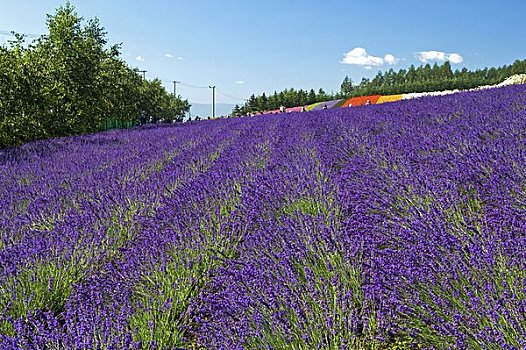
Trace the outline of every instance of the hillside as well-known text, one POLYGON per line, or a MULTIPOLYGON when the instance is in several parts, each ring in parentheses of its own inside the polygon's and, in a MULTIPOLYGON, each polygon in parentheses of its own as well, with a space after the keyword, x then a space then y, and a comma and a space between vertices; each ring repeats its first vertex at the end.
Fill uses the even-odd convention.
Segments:
POLYGON ((107 132, 35 142, 0 152, 0 332, 0 348, 135 349, 213 348, 234 349, 312 349, 525 348, 526 332, 524 282, 526 278, 526 206, 525 175, 526 85, 512 86, 354 108, 340 108, 288 114, 226 119, 107 132))

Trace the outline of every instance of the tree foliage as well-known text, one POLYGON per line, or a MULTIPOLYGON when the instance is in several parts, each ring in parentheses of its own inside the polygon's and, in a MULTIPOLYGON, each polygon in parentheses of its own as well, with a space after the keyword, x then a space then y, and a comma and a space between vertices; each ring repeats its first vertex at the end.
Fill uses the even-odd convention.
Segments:
POLYGON ((181 121, 190 106, 188 101, 171 95, 162 86, 158 79, 151 81, 143 79, 136 69, 129 67, 120 56, 120 45, 107 46, 106 32, 97 19, 85 21, 77 13, 71 4, 67 3, 47 18, 48 33, 26 46, 24 36, 17 34, 8 45, 0 46, 0 148, 21 144, 32 140, 93 132, 104 129, 108 120, 118 120, 127 125, 137 125, 142 117, 148 120, 181 121))

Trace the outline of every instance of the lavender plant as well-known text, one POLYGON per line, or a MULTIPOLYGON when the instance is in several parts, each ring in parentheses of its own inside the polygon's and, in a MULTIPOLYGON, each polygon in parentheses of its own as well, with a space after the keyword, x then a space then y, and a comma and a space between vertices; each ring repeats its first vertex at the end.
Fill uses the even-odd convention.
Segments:
POLYGON ((0 347, 10 349, 416 349, 420 348, 519 349, 526 348, 526 221, 525 85, 362 107, 198 122, 167 127, 142 128, 36 142, 0 152, 0 347))

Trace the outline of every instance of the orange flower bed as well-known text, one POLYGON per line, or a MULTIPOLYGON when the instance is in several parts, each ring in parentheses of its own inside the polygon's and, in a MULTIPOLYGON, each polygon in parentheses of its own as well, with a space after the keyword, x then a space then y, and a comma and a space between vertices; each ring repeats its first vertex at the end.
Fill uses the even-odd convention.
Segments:
POLYGON ((403 96, 402 94, 398 94, 396 95, 391 95, 381 96, 376 103, 378 104, 383 103, 389 102, 393 102, 401 100, 403 96))
POLYGON ((342 107, 348 107, 351 103, 353 107, 358 106, 366 105, 367 101, 369 100, 371 105, 372 104, 376 104, 378 100, 381 96, 379 95, 372 95, 368 96, 364 96, 354 97, 349 99, 343 103, 342 107))

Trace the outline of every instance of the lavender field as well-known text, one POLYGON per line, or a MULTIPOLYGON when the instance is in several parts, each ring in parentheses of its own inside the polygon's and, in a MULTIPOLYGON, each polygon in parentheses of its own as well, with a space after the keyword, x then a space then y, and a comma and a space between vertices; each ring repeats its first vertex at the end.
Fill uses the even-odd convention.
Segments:
POLYGON ((371 106, 209 121, 174 126, 117 131, 33 143, 0 152, 0 349, 482 349, 526 349, 526 85, 509 87, 371 106))

